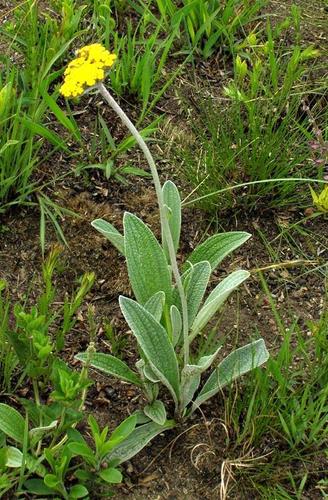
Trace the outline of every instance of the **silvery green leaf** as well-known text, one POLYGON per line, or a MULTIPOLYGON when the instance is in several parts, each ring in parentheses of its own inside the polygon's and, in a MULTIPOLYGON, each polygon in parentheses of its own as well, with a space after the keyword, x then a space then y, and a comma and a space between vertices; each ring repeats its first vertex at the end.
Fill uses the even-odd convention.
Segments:
POLYGON ((186 365, 183 369, 181 373, 181 407, 186 408, 188 404, 192 401, 194 395, 200 384, 201 374, 201 370, 193 365, 186 365))
POLYGON ((24 443, 25 423, 24 419, 17 410, 6 404, 0 402, 0 430, 5 434, 17 442, 22 444, 24 443))
POLYGON ((113 225, 106 221, 102 219, 96 219, 90 223, 91 225, 108 239, 119 251, 123 255, 125 255, 124 242, 124 237, 113 225))
POLYGON ((214 353, 210 355, 202 356, 198 361, 196 366, 200 368, 201 370, 201 372, 203 372, 209 368, 214 361, 222 347, 223 346, 219 346, 214 353))
POLYGON ((144 384, 143 389, 148 400, 149 401, 153 401, 157 399, 159 392, 159 385, 158 383, 154 383, 147 380, 145 380, 144 384))
POLYGON ((250 272, 243 270, 237 270, 230 274, 217 285, 212 291, 207 298, 204 304, 205 307, 215 300, 223 293, 227 291, 235 288, 244 281, 250 276, 250 272))
POLYGON ((269 357, 269 354, 267 350, 263 339, 258 340, 253 342, 235 350, 224 359, 212 373, 206 382, 195 402, 193 408, 192 412, 202 403, 217 393, 225 386, 244 374, 261 365, 266 362, 269 357))
POLYGON ((217 356, 222 346, 219 346, 213 354, 201 357, 198 361, 196 365, 186 365, 183 369, 181 373, 181 391, 182 407, 186 407, 190 402, 199 386, 200 382, 201 375, 205 370, 209 368, 217 356))
POLYGON ((174 421, 170 420, 171 421, 166 421, 164 425, 160 425, 152 421, 138 427, 129 435, 127 439, 110 452, 106 459, 109 461, 114 460, 118 460, 118 465, 130 459, 138 453, 142 449, 156 436, 166 430, 171 429, 176 425, 174 421))
POLYGON ((149 417, 146 416, 142 410, 137 410, 132 414, 135 415, 137 418, 137 426, 139 426, 146 423, 150 422, 150 421, 149 417))
POLYGON ((231 293, 234 290, 244 281, 249 277, 250 273, 248 271, 240 270, 232 273, 218 284, 216 288, 211 293, 205 302, 203 306, 197 315, 191 328, 190 341, 205 327, 208 322, 221 306, 231 293))
POLYGON ((230 232, 228 233, 219 233, 212 236, 195 248, 195 249, 188 258, 188 261, 193 264, 203 261, 207 261, 210 263, 212 272, 226 256, 245 242, 252 236, 248 233, 244 232, 230 232))
POLYGON ((175 347, 179 340, 181 334, 182 328, 182 320, 181 315, 178 309, 175 305, 172 305, 170 309, 170 314, 172 329, 172 339, 173 347, 174 345, 175 347))
MULTIPOLYGON (((172 181, 169 180, 164 183, 163 188, 163 194, 164 202, 167 208, 168 220, 173 242, 176 253, 179 245, 181 226, 181 201, 180 197, 179 192, 176 186, 172 181)), ((164 244, 165 252, 168 259, 169 256, 166 244, 164 244)), ((165 238, 162 233, 162 241, 165 242, 165 238)))
POLYGON ((171 303, 171 275, 164 252, 151 230, 140 219, 134 215, 126 212, 124 216, 124 226, 125 252, 130 282, 136 298, 139 303, 144 304, 155 294, 160 291, 164 291, 167 302, 171 303))
POLYGON ((145 365, 145 361, 143 359, 139 359, 135 364, 136 367, 141 377, 142 379, 143 377, 143 370, 145 365))
POLYGON ((9 446, 5 448, 6 450, 6 461, 5 465, 10 468, 18 468, 22 466, 23 460, 23 453, 18 449, 14 447, 10 446, 9 446))
POLYGON ((187 300, 188 312, 188 322, 191 326, 196 316, 205 293, 209 280, 211 273, 211 267, 208 261, 204 261, 198 263, 194 265, 190 271, 187 282, 185 287, 185 291, 187 300))
POLYGON ((75 358, 85 363, 88 362, 90 366, 99 370, 107 374, 139 386, 142 385, 142 382, 136 373, 131 370, 126 363, 119 359, 111 355, 103 353, 92 353, 86 352, 84 353, 80 353, 75 356, 75 358))
POLYGON ((144 409, 144 411, 145 415, 149 417, 151 420, 160 425, 164 425, 166 420, 166 410, 164 405, 162 401, 158 400, 156 400, 151 403, 146 405, 144 409))
POLYGON ((158 377, 151 368, 149 364, 150 363, 145 363, 144 367, 143 368, 143 373, 146 378, 150 381, 154 383, 156 383, 160 382, 159 378, 158 377))
POLYGON ((136 302, 130 299, 120 296, 119 301, 122 312, 128 324, 136 338, 153 371, 164 385, 169 389, 176 403, 179 395, 179 374, 177 358, 173 347, 163 326, 156 321, 152 315, 136 302))
POLYGON ((214 361, 218 354, 222 346, 219 346, 215 352, 211 355, 203 356, 199 359, 196 365, 186 365, 183 369, 181 373, 181 393, 182 407, 186 408, 189 403, 191 402, 194 395, 200 384, 201 374, 209 368, 214 361))
POLYGON ((147 311, 159 322, 162 316, 164 304, 165 302, 165 293, 161 291, 159 291, 151 297, 149 299, 144 306, 147 311))
POLYGON ((156 399, 158 395, 159 389, 158 383, 160 382, 159 378, 155 375, 148 362, 145 362, 142 358, 136 362, 136 366, 143 382, 143 390, 148 400, 152 401, 156 399))

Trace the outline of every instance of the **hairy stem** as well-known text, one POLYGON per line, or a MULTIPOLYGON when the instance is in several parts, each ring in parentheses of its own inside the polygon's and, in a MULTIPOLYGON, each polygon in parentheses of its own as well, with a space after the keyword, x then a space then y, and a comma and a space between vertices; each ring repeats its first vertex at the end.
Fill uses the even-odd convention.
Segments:
POLYGON ((172 270, 180 297, 182 308, 183 325, 184 351, 184 365, 188 364, 189 358, 188 320, 187 305, 186 297, 178 267, 173 241, 166 213, 163 195, 162 188, 156 166, 150 150, 142 137, 131 121, 102 83, 97 84, 98 90, 106 101, 121 119, 136 140, 146 158, 150 168, 155 188, 159 209, 161 225, 163 229, 163 233, 168 249, 172 270))

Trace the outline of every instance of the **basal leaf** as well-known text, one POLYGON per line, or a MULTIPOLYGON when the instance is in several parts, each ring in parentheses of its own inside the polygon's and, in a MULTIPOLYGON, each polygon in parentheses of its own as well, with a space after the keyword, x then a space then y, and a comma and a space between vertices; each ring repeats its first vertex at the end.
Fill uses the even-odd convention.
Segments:
POLYGON ((269 354, 267 350, 263 339, 259 339, 234 351, 225 358, 212 373, 206 382, 195 402, 193 410, 205 401, 220 391, 225 386, 244 374, 261 365, 266 362, 269 357, 269 354))
POLYGON ((219 233, 212 236, 195 248, 195 249, 187 259, 192 265, 202 261, 207 261, 210 263, 212 272, 226 256, 245 242, 252 236, 248 233, 244 232, 231 232, 227 233, 219 233))
POLYGON ((80 484, 76 484, 72 486, 69 491, 69 499, 72 500, 89 497, 89 493, 87 489, 84 485, 80 484))
POLYGON ((179 375, 177 358, 173 347, 163 326, 156 321, 154 317, 139 304, 133 300, 120 296, 119 301, 122 312, 130 328, 137 339, 138 343, 150 364, 153 371, 158 376, 162 383, 168 387, 176 401, 179 393, 179 375))
POLYGON ((124 218, 124 227, 125 251, 130 282, 136 298, 139 303, 144 304, 155 294, 160 291, 164 291, 167 302, 170 303, 171 299, 171 277, 166 258, 163 250, 150 229, 140 219, 134 215, 129 213, 125 213, 124 218))
POLYGON ((154 384, 156 384, 160 382, 159 377, 155 374, 150 365, 148 362, 145 362, 143 368, 143 373, 144 377, 154 384))
POLYGON ((159 322, 162 316, 164 304, 165 302, 165 296, 164 292, 160 291, 159 291, 148 300, 144 306, 145 309, 159 322))
POLYGON ((188 308, 188 322, 191 326, 196 316, 205 293, 209 280, 211 273, 211 267, 209 262, 205 261, 198 263, 192 267, 189 274, 185 288, 186 295, 188 308))
POLYGON ((110 453, 107 457, 108 462, 109 461, 118 459, 118 465, 130 459, 134 456, 142 449, 157 435, 169 429, 172 429, 175 425, 175 421, 169 420, 171 421, 166 421, 164 425, 160 425, 154 422, 147 423, 136 428, 128 437, 128 438, 119 445, 113 450, 110 453))
POLYGON ((211 293, 205 302, 203 306, 197 315, 192 325, 190 337, 191 340, 202 330, 232 292, 234 290, 245 280, 249 277, 249 271, 240 270, 232 273, 221 282, 211 293))
MULTIPOLYGON (((180 237, 181 225, 181 201, 180 197, 179 192, 176 186, 173 182, 169 180, 164 183, 163 188, 163 192, 164 202, 167 208, 168 220, 173 242, 175 250, 176 251, 178 250, 180 237)), ((166 245, 164 245, 165 251, 167 258, 169 257, 168 250, 166 245)), ((166 241, 165 240, 164 236, 162 232, 162 241, 166 241)))
POLYGON ((156 400, 151 403, 147 404, 144 408, 144 412, 146 416, 148 416, 151 420, 160 425, 164 425, 166 420, 166 410, 164 405, 162 401, 158 400, 156 400))
POLYGON ((192 366, 186 365, 183 369, 181 375, 181 405, 185 409, 192 399, 195 393, 199 386, 201 377, 201 370, 194 370, 192 366))
POLYGON ((182 318, 179 309, 174 305, 172 305, 170 309, 170 316, 172 328, 172 340, 173 346, 177 346, 176 345, 179 341, 181 335, 182 327, 182 318))
POLYGON ((6 467, 13 468, 18 468, 22 466, 23 462, 23 453, 17 448, 10 446, 6 448, 5 447, 6 453, 6 467))
POLYGON ((96 219, 90 224, 108 239, 118 250, 122 255, 125 255, 124 242, 124 237, 113 225, 106 221, 102 219, 96 219))
POLYGON ((54 492, 54 490, 45 485, 43 479, 28 479, 28 480, 24 482, 24 487, 26 491, 32 494, 38 495, 42 495, 44 497, 50 496, 49 497, 53 496, 54 492))
POLYGON ((117 484, 122 482, 123 478, 122 474, 118 469, 111 467, 108 468, 103 470, 99 471, 99 476, 106 482, 112 484, 117 484))

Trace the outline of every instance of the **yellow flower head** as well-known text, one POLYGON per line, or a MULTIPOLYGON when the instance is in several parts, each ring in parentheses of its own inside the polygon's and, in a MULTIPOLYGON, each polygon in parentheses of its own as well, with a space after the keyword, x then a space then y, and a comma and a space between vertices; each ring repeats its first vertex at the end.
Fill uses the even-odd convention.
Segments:
POLYGON ((87 45, 76 52, 77 57, 69 63, 64 73, 64 82, 60 88, 61 94, 67 98, 81 96, 88 87, 91 87, 105 78, 105 73, 113 64, 116 59, 116 55, 110 52, 100 44, 96 43, 96 44, 87 45))

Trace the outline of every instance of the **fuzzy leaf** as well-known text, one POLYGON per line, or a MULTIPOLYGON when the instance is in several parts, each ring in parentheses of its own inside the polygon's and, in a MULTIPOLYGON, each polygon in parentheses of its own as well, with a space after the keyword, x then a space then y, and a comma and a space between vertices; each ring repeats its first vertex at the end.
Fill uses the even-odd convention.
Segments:
POLYGON ((96 219, 90 223, 91 225, 108 239, 118 250, 122 255, 125 255, 124 242, 124 237, 113 225, 106 221, 102 219, 96 219))
POLYGON ((219 346, 214 353, 210 355, 202 356, 198 361, 196 366, 203 372, 209 368, 214 361, 222 347, 223 346, 219 346))
POLYGON ((173 347, 174 345, 175 347, 179 340, 181 334, 182 328, 182 320, 181 315, 178 309, 175 305, 172 305, 170 309, 170 316, 172 327, 172 339, 173 347))
POLYGON ((179 377, 178 364, 175 352, 166 331, 145 308, 133 300, 120 296, 119 301, 122 312, 127 322, 149 362, 154 373, 158 376, 162 383, 168 387, 176 401, 178 397, 179 391, 179 377))
POLYGON ((235 350, 224 359, 212 373, 206 382, 195 402, 193 409, 193 411, 202 403, 217 393, 225 386, 244 374, 261 365, 269 359, 269 354, 267 350, 263 339, 258 340, 253 342, 235 350))
POLYGON ((148 363, 144 363, 144 365, 142 369, 143 371, 144 376, 151 382, 155 384, 160 382, 159 378, 158 377, 153 371, 151 368, 150 364, 147 362, 148 363))
POLYGON ((203 306, 197 315, 192 325, 190 337, 191 340, 202 330, 232 292, 234 290, 245 280, 249 277, 250 273, 248 271, 240 270, 232 273, 218 284, 216 288, 211 293, 205 302, 203 306))
MULTIPOLYGON (((181 201, 180 197, 179 192, 176 186, 171 180, 165 182, 163 188, 163 192, 164 202, 167 208, 169 225, 170 229, 175 250, 177 252, 179 245, 181 226, 181 201)), ((169 259, 169 255, 166 243, 165 246, 165 253, 169 259)), ((162 241, 165 241, 164 235, 162 233, 162 241)))
POLYGON ((144 412, 146 416, 148 416, 151 420, 160 425, 164 425, 166 420, 166 410, 164 405, 162 401, 158 400, 156 400, 151 403, 147 404, 144 408, 144 412))
POLYGON ((194 320, 196 316, 205 293, 209 280, 211 273, 211 268, 210 263, 206 261, 202 261, 193 266, 186 280, 185 291, 187 300, 188 310, 188 324, 192 325, 194 320))
POLYGON ((80 361, 85 362, 90 361, 90 366, 99 370, 105 373, 139 386, 143 384, 138 376, 138 375, 129 368, 128 365, 121 360, 111 355, 103 353, 95 353, 91 354, 87 352, 83 353, 79 353, 74 357, 80 361))
POLYGON ((29 435, 31 439, 33 442, 37 442, 42 436, 50 430, 54 429, 57 425, 59 421, 55 420, 49 423, 49 425, 38 427, 33 428, 29 431, 29 435))
POLYGON ((164 251, 150 229, 139 218, 132 214, 126 212, 124 216, 124 227, 125 251, 130 282, 136 298, 139 303, 144 304, 155 294, 160 291, 164 291, 167 302, 170 303, 171 299, 171 277, 164 251))
POLYGON ((248 233, 244 232, 230 232, 228 233, 219 233, 212 236, 195 248, 195 249, 187 259, 190 263, 194 265, 202 261, 207 261, 210 263, 212 272, 226 256, 245 242, 252 236, 248 233))
POLYGON ((192 399, 195 393, 199 386, 201 378, 201 374, 200 370, 194 370, 191 365, 186 365, 183 369, 181 375, 181 406, 185 409, 192 399))
POLYGON ((164 304, 165 302, 165 296, 164 292, 160 291, 159 291, 148 300, 144 306, 145 309, 159 322, 162 316, 164 304))

